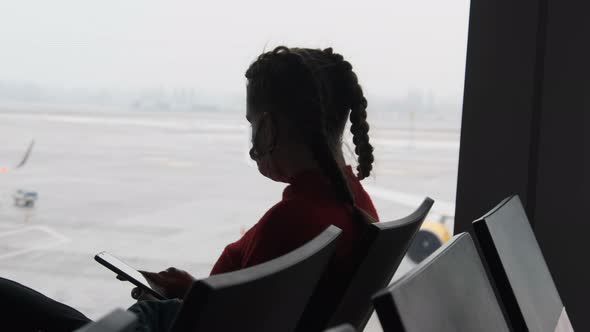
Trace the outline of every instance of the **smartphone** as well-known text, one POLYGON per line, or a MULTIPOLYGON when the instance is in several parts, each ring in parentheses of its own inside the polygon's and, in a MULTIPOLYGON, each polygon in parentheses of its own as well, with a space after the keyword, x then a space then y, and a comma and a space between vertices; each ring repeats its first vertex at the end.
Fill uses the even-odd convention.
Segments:
POLYGON ((138 271, 122 261, 107 252, 103 251, 95 255, 95 260, 102 265, 125 278, 132 283, 137 286, 148 292, 155 297, 162 300, 166 298, 151 287, 149 283, 145 277, 138 271))

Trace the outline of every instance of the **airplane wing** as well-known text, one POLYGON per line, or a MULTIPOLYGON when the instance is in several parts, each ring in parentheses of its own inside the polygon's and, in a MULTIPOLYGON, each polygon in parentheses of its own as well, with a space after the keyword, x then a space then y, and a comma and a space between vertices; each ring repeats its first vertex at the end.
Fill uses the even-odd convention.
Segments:
POLYGON ((29 146, 23 157, 23 158, 19 164, 15 167, 16 169, 20 168, 24 166, 28 160, 32 151, 35 142, 34 138, 29 145, 29 146))

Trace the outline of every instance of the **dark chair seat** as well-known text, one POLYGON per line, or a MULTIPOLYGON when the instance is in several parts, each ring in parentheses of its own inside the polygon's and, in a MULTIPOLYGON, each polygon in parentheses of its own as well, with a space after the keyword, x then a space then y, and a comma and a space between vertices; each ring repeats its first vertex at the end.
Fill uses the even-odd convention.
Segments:
POLYGON ((380 322, 386 332, 498 332, 509 331, 508 325, 503 315, 474 244, 469 234, 463 233, 456 236, 408 273, 389 287, 375 295, 374 302, 380 322))
POLYGON ((505 307, 509 320, 515 331, 554 331, 561 316, 565 311, 559 295, 518 195, 506 199, 484 216, 474 222, 474 230, 489 268, 492 280, 495 282, 501 301, 505 307))
POLYGON ((172 327, 171 332, 253 331, 262 332, 293 331, 323 271, 334 253, 337 238, 341 231, 336 226, 330 226, 312 241, 292 252, 270 261, 259 265, 229 273, 216 275, 195 282, 188 293, 172 327))
POLYGON ((351 259, 355 260, 354 269, 351 275, 342 280, 343 288, 339 294, 329 293, 325 290, 333 289, 333 285, 329 284, 331 280, 322 279, 318 284, 297 328, 298 332, 310 332, 321 331, 329 327, 344 324, 350 324, 359 331, 363 330, 369 319, 373 310, 371 296, 388 285, 410 245, 413 238, 430 210, 434 201, 426 197, 419 208, 407 217, 391 222, 367 223, 363 225, 364 231, 362 239, 355 251, 357 255, 351 259))

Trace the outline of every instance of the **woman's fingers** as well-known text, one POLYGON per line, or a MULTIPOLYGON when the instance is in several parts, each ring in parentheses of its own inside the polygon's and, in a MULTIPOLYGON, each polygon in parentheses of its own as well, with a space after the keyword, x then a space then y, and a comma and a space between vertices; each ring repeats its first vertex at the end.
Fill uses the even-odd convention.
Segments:
POLYGON ((117 275, 116 278, 121 281, 128 281, 126 277, 125 279, 125 277, 121 275, 117 275))
POLYGON ((131 297, 134 299, 138 300, 141 296, 143 294, 143 290, 138 287, 136 287, 132 289, 131 293, 131 297))
POLYGON ((194 279, 188 272, 172 267, 170 267, 165 270, 157 273, 144 271, 138 271, 147 279, 149 286, 157 292, 169 298, 182 298, 184 295, 190 288, 194 279))
POLYGON ((144 271, 138 271, 147 279, 157 279, 159 277, 159 273, 144 271))
POLYGON ((131 294, 132 298, 139 301, 154 301, 158 299, 146 291, 138 287, 136 287, 132 289, 131 294))
POLYGON ((143 274, 150 284, 150 286, 154 286, 151 284, 154 284, 160 287, 165 287, 167 280, 165 276, 165 275, 160 274, 163 272, 158 273, 148 272, 144 272, 143 274))

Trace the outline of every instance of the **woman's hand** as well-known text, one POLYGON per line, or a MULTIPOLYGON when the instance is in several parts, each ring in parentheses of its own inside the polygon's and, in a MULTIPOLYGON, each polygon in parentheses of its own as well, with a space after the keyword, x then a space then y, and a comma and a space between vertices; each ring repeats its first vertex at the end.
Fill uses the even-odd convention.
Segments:
MULTIPOLYGON (((139 271, 147 280, 152 289, 169 299, 175 298, 182 299, 195 280, 188 272, 171 267, 164 271, 158 273, 143 271, 139 271)), ((134 287, 131 293, 132 298, 139 300, 158 300, 149 293, 138 287, 134 287)), ((117 276, 117 280, 126 281, 126 279, 121 276, 117 276)))
POLYGON ((188 272, 171 267, 166 270, 158 273, 144 271, 140 271, 148 281, 153 289, 160 293, 169 299, 175 298, 182 299, 188 291, 195 280, 188 272))

